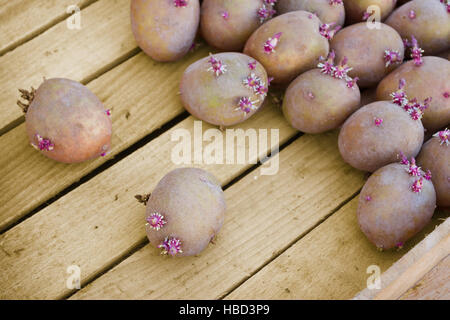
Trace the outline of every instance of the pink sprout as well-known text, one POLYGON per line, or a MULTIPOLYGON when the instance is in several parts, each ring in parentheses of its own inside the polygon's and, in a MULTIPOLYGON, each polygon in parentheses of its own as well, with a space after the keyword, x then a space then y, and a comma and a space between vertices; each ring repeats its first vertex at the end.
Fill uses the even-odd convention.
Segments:
POLYGON ((48 151, 52 151, 54 148, 54 144, 48 139, 42 137, 38 134, 37 134, 35 135, 38 141, 38 146, 36 146, 33 144, 32 143, 33 147, 37 148, 42 151, 44 150, 48 151))
POLYGON ((338 25, 333 28, 333 26, 337 23, 333 22, 329 24, 321 24, 319 27, 319 33, 324 37, 329 40, 331 40, 334 36, 341 28, 341 27, 342 26, 338 25))
POLYGON ((444 98, 448 99, 450 97, 450 93, 448 92, 444 92, 443 94, 444 98))
POLYGON ((327 59, 323 58, 325 57, 320 57, 319 60, 318 68, 320 68, 322 73, 332 76, 334 76, 335 67, 334 65, 335 53, 333 49, 329 54, 327 59))
POLYGON ((410 176, 413 176, 420 177, 422 173, 421 172, 421 168, 416 165, 416 162, 414 157, 412 157, 410 162, 409 163, 409 167, 406 169, 410 176))
POLYGON ((270 54, 276 51, 275 50, 275 49, 278 44, 279 41, 282 34, 280 31, 279 33, 277 33, 272 37, 268 38, 264 45, 264 51, 266 54, 270 54))
POLYGON ((409 18, 411 19, 415 19, 416 18, 416 14, 414 10, 410 10, 409 14, 409 18))
POLYGON ((353 78, 348 77, 346 80, 347 87, 350 88, 354 88, 354 87, 356 83, 359 79, 359 77, 356 77, 352 79, 353 78))
POLYGON ((347 57, 344 56, 339 65, 335 67, 334 73, 334 77, 339 79, 343 79, 348 77, 348 72, 352 70, 352 68, 347 65, 348 60, 347 57))
POLYGON ((272 18, 272 17, 276 12, 270 4, 269 3, 269 8, 265 5, 267 4, 263 4, 261 8, 257 11, 257 14, 260 20, 260 23, 262 23, 268 19, 272 18))
POLYGON ((404 80, 403 78, 399 80, 399 89, 395 92, 390 94, 390 95, 392 98, 393 103, 403 107, 404 106, 408 103, 408 100, 406 94, 403 89, 406 83, 405 78, 404 80))
POLYGON ((251 61, 253 62, 248 63, 248 66, 250 70, 252 70, 256 69, 257 62, 255 61, 251 61))
POLYGON ((251 98, 245 97, 241 97, 238 103, 238 108, 237 106, 236 110, 240 110, 246 113, 247 114, 251 112, 252 110, 256 109, 255 102, 250 99, 251 98))
POLYGON ((256 90, 256 94, 265 97, 268 91, 268 88, 263 85, 265 84, 261 81, 257 87, 256 90))
POLYGON ((153 213, 148 217, 146 219, 147 222, 146 225, 153 229, 157 231, 161 229, 166 223, 166 220, 164 220, 164 216, 156 212, 154 213, 153 213))
POLYGON ((225 73, 227 70, 226 68, 227 66, 210 54, 210 58, 207 62, 211 64, 211 67, 206 70, 208 71, 212 71, 215 75, 217 77, 225 73))
POLYGON ((412 184, 411 189, 412 191, 416 193, 420 193, 422 191, 423 185, 423 178, 421 177, 418 179, 412 184))
POLYGON ((426 174, 424 176, 425 179, 429 181, 432 179, 432 175, 430 170, 427 170, 426 174))
POLYGON ((329 0, 329 4, 331 5, 338 4, 342 4, 343 3, 342 0, 329 0))
POLYGON ((423 63, 422 54, 423 56, 424 51, 419 46, 417 40, 413 35, 411 38, 411 42, 406 41, 407 46, 411 47, 411 57, 413 60, 415 65, 418 66, 422 65, 423 63))
POLYGON ((371 201, 372 199, 372 197, 370 196, 366 196, 365 199, 367 201, 371 201))
POLYGON ((440 139, 440 145, 446 144, 444 145, 449 146, 450 144, 450 130, 446 128, 447 129, 438 132, 433 135, 433 137, 436 137, 440 139))
POLYGON ((243 80, 244 85, 248 88, 256 91, 256 90, 259 85, 261 81, 262 80, 253 73, 252 73, 243 80))
POLYGON ((393 50, 387 49, 389 50, 385 50, 384 55, 384 61, 386 62, 385 66, 386 68, 395 63, 399 63, 401 62, 401 58, 400 54, 397 50, 393 50))
POLYGON ((370 17, 372 13, 370 13, 367 11, 366 10, 363 14, 362 20, 365 21, 370 17))
POLYGON ((268 85, 269 87, 271 83, 274 79, 274 77, 269 77, 268 80, 268 85))
POLYGON ((182 253, 181 246, 181 242, 178 238, 174 237, 166 237, 164 241, 157 247, 163 250, 162 251, 161 254, 174 256, 179 253, 182 253))
POLYGON ((100 155, 102 157, 104 157, 108 154, 106 152, 102 152, 100 155))
POLYGON ((105 111, 105 112, 107 116, 111 116, 111 111, 112 110, 108 109, 106 110, 105 111))
POLYGON ((226 20, 230 19, 229 18, 229 14, 228 11, 223 11, 225 12, 222 12, 221 16, 226 20))
POLYGON ((397 156, 401 158, 400 164, 401 163, 403 165, 409 165, 409 163, 410 163, 408 159, 403 153, 404 152, 399 152, 401 153, 397 156))
POLYGON ((375 118, 374 122, 377 127, 380 127, 383 122, 383 119, 379 118, 375 118))
POLYGON ((440 0, 440 2, 444 4, 446 7, 448 13, 450 13, 450 0, 440 0))
POLYGON ((403 242, 398 242, 396 245, 396 246, 398 249, 402 249, 404 244, 403 242))
POLYGON ((276 0, 264 0, 265 3, 269 5, 276 5, 274 4, 278 1, 276 0))
POLYGON ((312 100, 313 99, 315 99, 315 96, 310 90, 307 94, 308 98, 312 100))
POLYGON ((174 0, 174 3, 175 7, 186 7, 188 4, 188 0, 174 0))

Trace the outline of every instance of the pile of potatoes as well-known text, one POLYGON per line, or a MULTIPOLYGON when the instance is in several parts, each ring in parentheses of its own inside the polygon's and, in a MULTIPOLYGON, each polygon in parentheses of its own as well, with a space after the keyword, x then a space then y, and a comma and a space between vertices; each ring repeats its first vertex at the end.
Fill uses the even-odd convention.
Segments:
MULTIPOLYGON (((195 48, 197 39, 201 38, 217 51, 189 66, 185 71, 180 82, 180 99, 186 110, 199 119, 221 127, 239 124, 258 112, 268 95, 269 84, 285 91, 281 111, 291 126, 305 133, 314 134, 340 128, 338 143, 342 158, 354 168, 372 173, 361 191, 357 213, 360 228, 379 249, 399 248, 429 222, 437 206, 450 207, 450 131, 446 128, 450 123, 450 1, 444 0, 229 0, 131 0, 131 27, 138 45, 154 60, 166 62, 179 60, 195 48), (363 89, 376 91, 376 101, 361 107, 361 93, 363 89)), ((206 172, 195 170, 170 172, 146 200, 147 206, 147 231, 150 241, 170 255, 192 255, 202 251, 221 226, 225 209, 223 194, 217 181, 206 172), (183 205, 188 198, 189 208, 183 205), (179 219, 193 223, 187 225, 179 219)))

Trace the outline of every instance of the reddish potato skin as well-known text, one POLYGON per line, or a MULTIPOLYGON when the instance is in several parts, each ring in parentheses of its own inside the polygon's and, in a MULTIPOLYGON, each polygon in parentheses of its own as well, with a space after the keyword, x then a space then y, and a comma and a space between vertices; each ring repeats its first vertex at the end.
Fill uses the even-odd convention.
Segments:
POLYGON ((164 216, 166 223, 161 229, 157 231, 146 225, 147 237, 152 245, 156 247, 163 242, 166 237, 177 237, 181 242, 182 253, 176 253, 177 257, 196 255, 203 251, 221 228, 224 222, 226 207, 225 197, 220 184, 214 176, 204 170, 195 168, 180 168, 170 172, 162 178, 151 194, 146 206, 146 218, 155 212, 164 216))
POLYGON ((426 52, 423 54, 430 55, 435 54, 450 48, 450 15, 447 11, 445 5, 438 0, 413 0, 396 9, 385 22, 387 24, 396 29, 402 38, 407 38, 410 40, 413 35, 416 38, 420 47, 426 52), (416 17, 413 19, 408 18, 412 9, 415 13, 416 17))
POLYGON ((432 182, 436 191, 437 201, 437 205, 441 207, 450 207, 450 147, 445 144, 440 144, 440 139, 437 137, 433 137, 424 144, 416 162, 421 166, 423 170, 430 170, 432 174, 432 182))
POLYGON ((361 229, 368 239, 379 248, 384 249, 390 249, 401 245, 422 230, 430 221, 436 206, 436 194, 432 183, 424 178, 422 191, 418 193, 412 191, 411 187, 417 178, 410 176, 406 170, 407 166, 395 163, 382 167, 371 175, 365 184, 360 194, 357 212, 358 223, 361 229))
POLYGON ((377 5, 380 9, 381 18, 382 22, 394 9, 396 4, 396 0, 343 0, 346 13, 346 19, 347 25, 357 23, 363 21, 363 16, 369 6, 373 5, 377 5))
POLYGON ((207 62, 210 58, 206 57, 190 65, 184 72, 180 85, 181 100, 186 110, 196 117, 209 123, 220 126, 230 126, 244 121, 254 114, 261 106, 264 100, 250 89, 244 86, 243 81, 249 74, 253 73, 260 78, 267 87, 268 81, 267 73, 262 65, 256 61, 255 70, 249 70, 248 64, 256 60, 248 56, 240 53, 221 53, 213 55, 213 57, 222 61, 227 67, 227 72, 217 77, 211 72, 207 71, 211 64, 207 62), (256 109, 246 113, 237 109, 240 97, 250 97, 253 102, 257 100, 256 109))
POLYGON ((359 108, 361 97, 359 89, 356 84, 352 89, 347 87, 346 81, 323 74, 320 70, 316 69, 305 72, 297 77, 289 86, 283 100, 283 114, 290 124, 296 129, 306 133, 320 133, 337 128, 355 111, 359 108))
POLYGON ((276 17, 265 23, 253 33, 247 42, 244 49, 244 53, 255 58, 264 66, 269 76, 274 77, 273 83, 278 84, 287 84, 300 74, 316 67, 320 56, 326 57, 329 52, 329 45, 328 40, 319 33, 320 20, 315 16, 308 12, 304 11, 294 11, 276 17), (265 42, 279 32, 282 32, 281 38, 273 53, 269 54, 265 53, 264 48, 265 42))
POLYGON ((173 0, 160 0, 156 1, 140 0, 131 0, 131 25, 132 31, 137 43, 142 50, 154 60, 162 62, 168 62, 178 60, 188 53, 194 41, 199 24, 200 16, 200 5, 198 0, 190 0, 186 7, 175 7, 173 0))
POLYGON ((343 125, 339 135, 338 144, 341 155, 345 161, 355 168, 365 171, 373 172, 381 167, 398 160, 398 155, 402 152, 408 157, 415 157, 419 152, 424 140, 424 129, 421 121, 416 121, 411 118, 409 114, 400 107, 388 101, 378 101, 365 106, 358 110, 349 117, 343 125), (384 121, 378 127, 375 123, 375 118, 380 118, 384 121))
POLYGON ((423 64, 419 67, 415 65, 413 61, 406 62, 383 79, 379 84, 377 88, 377 96, 378 100, 386 100, 390 99, 390 94, 398 89, 399 80, 403 78, 407 81, 404 90, 410 99, 416 98, 422 101, 431 96, 432 100, 425 112, 422 120, 423 124, 427 131, 434 132, 450 123, 450 98, 446 98, 445 92, 450 93, 450 61, 437 57, 427 56, 423 58, 423 64))
POLYGON ((381 29, 372 29, 367 28, 366 23, 359 23, 347 27, 338 32, 334 38, 330 42, 331 49, 335 51, 336 55, 336 61, 340 61, 345 55, 348 59, 348 65, 354 69, 348 73, 352 78, 359 77, 358 84, 360 88, 365 88, 373 86, 383 79, 386 75, 399 66, 399 64, 392 64, 386 69, 384 57, 385 50, 395 50, 399 52, 401 57, 401 61, 403 61, 404 55, 404 47, 402 39, 396 31, 387 25, 380 23, 381 29))
POLYGON ((345 10, 343 4, 335 4, 331 5, 329 0, 278 0, 276 5, 277 13, 282 14, 293 11, 301 10, 316 13, 321 22, 326 24, 335 23, 343 27, 345 20, 345 10))
POLYGON ((45 80, 37 90, 34 98, 29 107, 25 116, 27 134, 31 144, 38 146, 37 134, 43 138, 48 139, 54 144, 54 149, 50 151, 44 150, 39 151, 49 158, 63 163, 78 163, 98 157, 110 150, 112 129, 111 119, 107 114, 101 101, 88 89, 80 83, 67 79, 56 78, 45 80))
POLYGON ((264 3, 263 0, 206 0, 202 2, 201 11, 201 32, 204 39, 212 46, 225 51, 241 51, 247 40, 251 35, 261 24, 260 20, 257 13, 264 3), (224 12, 228 12, 229 18, 225 19, 222 15, 224 12))

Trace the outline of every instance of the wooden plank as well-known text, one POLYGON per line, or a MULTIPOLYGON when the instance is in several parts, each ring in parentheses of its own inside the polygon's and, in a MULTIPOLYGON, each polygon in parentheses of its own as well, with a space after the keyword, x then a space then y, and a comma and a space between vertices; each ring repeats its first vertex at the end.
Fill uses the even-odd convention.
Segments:
POLYGON ((363 183, 363 174, 347 166, 340 158, 337 148, 337 134, 335 132, 322 135, 304 135, 280 152, 279 172, 272 176, 256 176, 257 172, 252 172, 226 190, 228 208, 224 226, 213 245, 197 257, 191 257, 180 259, 166 259, 160 256, 158 250, 148 244, 130 257, 74 295, 72 299, 218 299, 252 274, 296 239, 307 232, 328 215, 341 203, 356 193, 363 183))
POLYGON ((368 278, 372 275, 367 273, 368 267, 377 266, 383 271, 404 254, 428 232, 432 230, 439 221, 439 214, 434 216, 433 221, 418 235, 406 243, 405 247, 399 251, 392 251, 380 252, 370 243, 359 229, 356 216, 357 198, 355 198, 269 264, 225 298, 228 299, 346 299, 350 298, 367 285, 368 278))
POLYGON ((129 13, 129 0, 101 0, 91 5, 81 12, 82 29, 68 30, 66 21, 62 21, 50 29, 14 50, 0 57, 0 80, 1 84, 0 93, 0 135, 23 121, 22 111, 15 105, 18 98, 18 88, 28 89, 32 86, 38 87, 44 78, 61 77, 70 78, 84 83, 96 77, 122 61, 138 50, 131 31, 129 13))
MULTIPOLYGON (((134 194, 149 192, 166 173, 177 166, 171 160, 171 151, 177 143, 171 141, 172 131, 183 128, 192 133, 195 118, 189 117, 176 126, 93 178, 0 236, 0 288, 0 299, 9 298, 61 298, 71 292, 66 286, 66 268, 71 265, 80 265, 84 284, 99 273, 104 271, 146 240, 143 220, 144 208, 134 198, 134 194)), ((238 127, 240 128, 279 128, 280 143, 284 143, 297 132, 289 127, 278 109, 270 105, 238 127)), ((248 164, 225 165, 202 165, 218 177, 224 185, 252 166, 248 164)), ((204 130, 212 127, 203 123, 204 130)), ((265 148, 261 155, 266 152, 265 148)))
POLYGON ((74 5, 81 9, 94 2, 96 0, 4 0, 0 0, 0 32, 0 55, 3 55, 7 51, 11 50, 54 25, 71 14, 66 12, 69 6, 74 5))
POLYGON ((434 247, 425 254, 415 263, 391 283, 375 296, 374 300, 390 300, 397 299, 413 286, 417 282, 422 278, 440 262, 447 256, 450 254, 450 233, 434 247))
POLYGON ((439 226, 422 241, 400 259, 391 267, 381 275, 381 287, 378 289, 374 289, 370 290, 366 288, 356 295, 353 299, 360 300, 365 300, 372 299, 384 289, 396 280, 399 276, 405 272, 430 250, 434 247, 450 234, 450 219, 446 219, 446 221, 439 226))
POLYGON ((405 300, 450 300, 450 256, 448 256, 443 260, 429 272, 413 287, 400 297, 400 299, 405 300))
POLYGON ((112 109, 113 132, 113 149, 107 157, 79 164, 68 165, 55 162, 41 155, 29 145, 24 123, 0 137, 0 148, 4 155, 0 159, 0 202, 2 208, 0 215, 0 231, 10 225, 44 202, 106 161, 184 111, 177 95, 179 79, 187 66, 207 54, 209 49, 205 47, 179 62, 169 64, 157 63, 141 53, 93 81, 88 86, 105 104, 106 108, 112 109))

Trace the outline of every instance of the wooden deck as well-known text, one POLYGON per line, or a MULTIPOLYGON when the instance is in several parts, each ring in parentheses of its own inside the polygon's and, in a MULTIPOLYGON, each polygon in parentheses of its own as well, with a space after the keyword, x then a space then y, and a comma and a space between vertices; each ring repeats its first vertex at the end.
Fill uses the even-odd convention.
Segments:
MULTIPOLYGON (((350 299, 366 287, 369 266, 377 265, 383 273, 447 218, 450 212, 437 211, 431 223, 400 251, 379 252, 367 240, 358 227, 355 213, 358 194, 367 176, 343 163, 337 148, 337 132, 315 135, 302 135, 288 125, 276 104, 270 99, 261 111, 236 128, 279 129, 279 155, 279 173, 271 176, 260 175, 261 167, 269 164, 199 165, 219 178, 225 190, 228 207, 225 223, 215 242, 199 256, 179 259, 164 257, 148 243, 144 228, 144 207, 135 201, 134 194, 151 191, 159 180, 176 165, 171 161, 172 133, 180 127, 193 132, 195 119, 184 110, 177 95, 180 76, 189 64, 207 55, 212 49, 204 45, 177 63, 157 63, 141 52, 132 36, 129 19, 129 0, 0 0, 0 191, 0 299, 335 299, 350 299), (28 144, 22 112, 15 104, 18 97, 17 88, 38 87, 43 78, 66 77, 85 83, 112 110, 113 130, 113 150, 107 157, 76 165, 59 164, 42 156, 28 144), (67 7, 73 3, 81 8, 81 29, 67 29, 67 7), (71 275, 66 271, 69 266, 79 266, 81 273, 81 289, 69 289, 66 283, 71 275)), ((440 261, 422 280, 424 290, 410 290, 401 298, 449 298, 448 285, 435 290, 433 279, 448 279, 448 258, 440 261)), ((366 102, 373 98, 372 91, 364 92, 366 102)), ((203 122, 203 130, 212 127, 203 122)))

